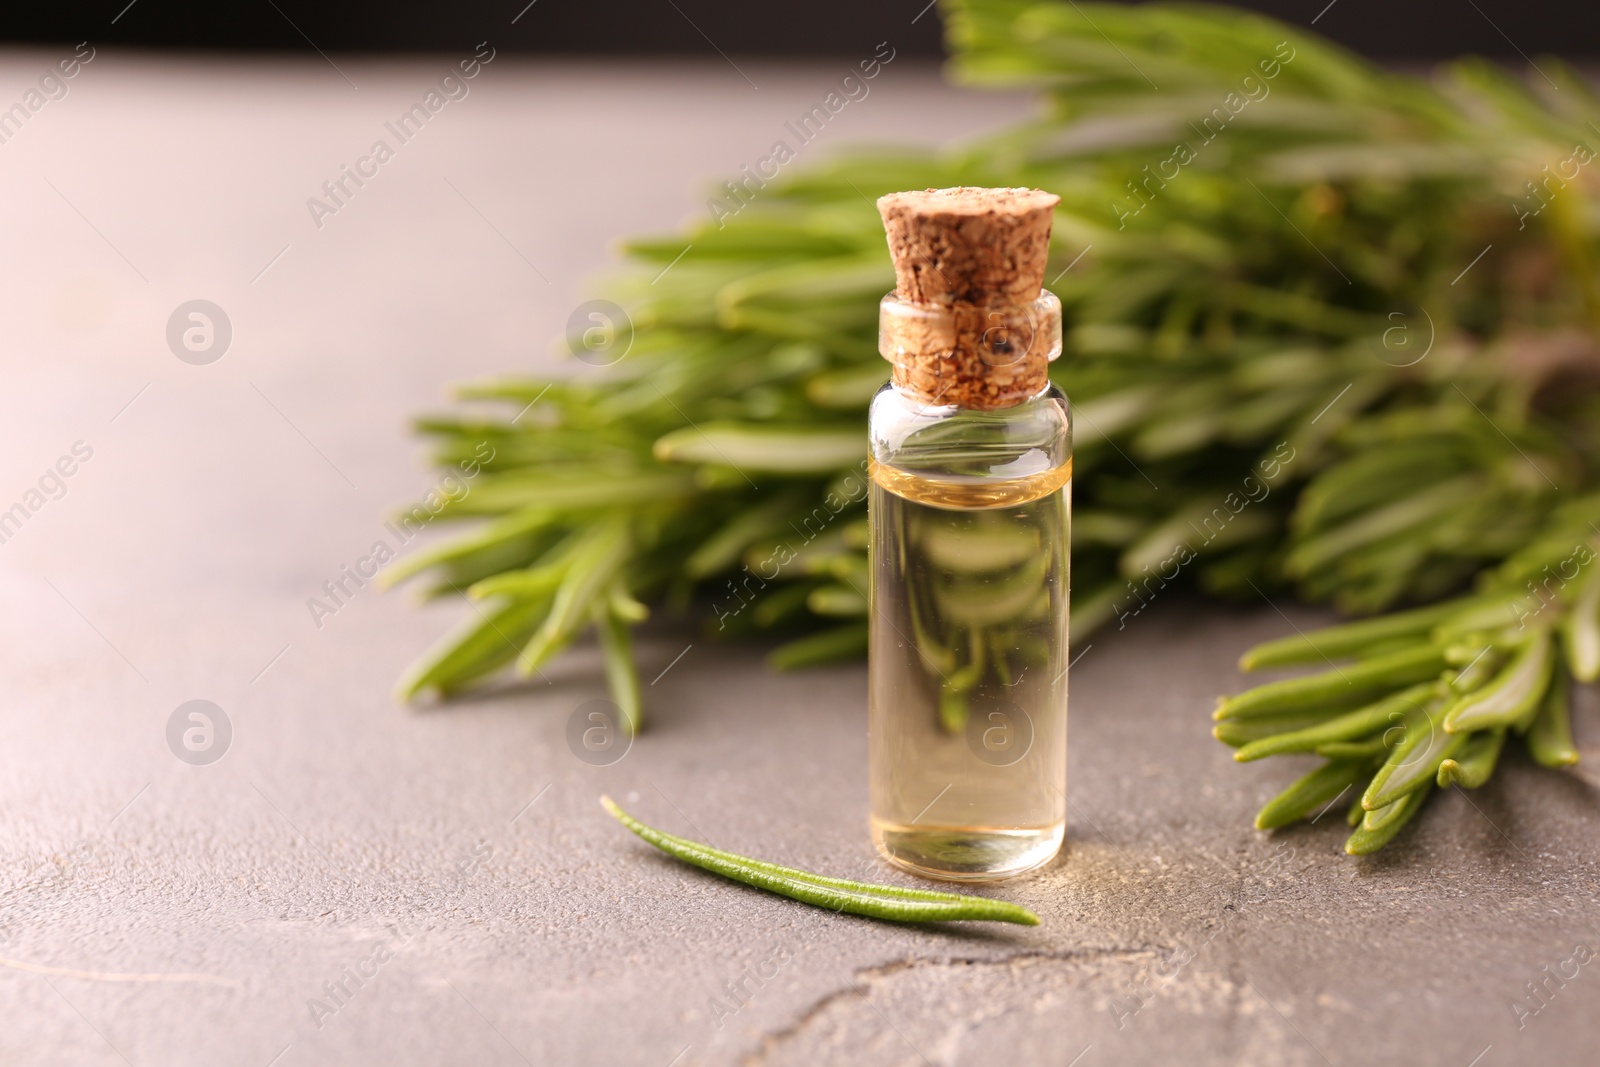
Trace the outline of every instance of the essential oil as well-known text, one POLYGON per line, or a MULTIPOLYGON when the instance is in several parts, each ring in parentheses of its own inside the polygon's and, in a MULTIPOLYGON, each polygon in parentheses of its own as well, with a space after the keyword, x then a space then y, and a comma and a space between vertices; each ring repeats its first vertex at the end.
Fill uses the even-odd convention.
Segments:
POLYGON ((1064 837, 1071 453, 1071 422, 1067 399, 1047 381, 1048 362, 1060 352, 1060 304, 1039 289, 1054 197, 1030 190, 961 190, 894 195, 881 201, 901 284, 882 304, 880 347, 895 366, 894 377, 874 399, 871 414, 869 722, 873 840, 888 861, 921 875, 958 881, 1003 878, 1037 867, 1056 855, 1064 837))

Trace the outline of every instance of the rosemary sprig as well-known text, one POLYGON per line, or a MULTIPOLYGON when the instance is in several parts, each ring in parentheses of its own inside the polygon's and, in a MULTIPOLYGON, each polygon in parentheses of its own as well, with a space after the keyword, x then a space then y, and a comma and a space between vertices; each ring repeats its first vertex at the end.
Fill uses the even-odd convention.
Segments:
POLYGON ((1535 762, 1557 768, 1577 762, 1569 722, 1568 673, 1579 682, 1596 682, 1600 665, 1562 650, 1557 634, 1583 635, 1600 626, 1600 535, 1592 532, 1600 518, 1600 494, 1568 504, 1541 544, 1486 574, 1477 593, 1405 615, 1329 628, 1258 646, 1240 660, 1244 670, 1311 662, 1330 655, 1353 659, 1351 665, 1305 679, 1275 682, 1219 702, 1216 736, 1237 748, 1236 761, 1287 753, 1319 752, 1328 760, 1268 803, 1257 816, 1256 827, 1267 830, 1317 816, 1347 791, 1358 789, 1360 826, 1345 845, 1349 854, 1367 854, 1384 847, 1415 815, 1433 786, 1478 789, 1490 779, 1509 735, 1521 737, 1535 762), (1449 664, 1433 679, 1402 687, 1403 672, 1373 670, 1374 666, 1401 662, 1449 664), (1287 711, 1299 711, 1313 718, 1311 725, 1242 734, 1230 729, 1234 724, 1283 722, 1287 711), (1375 700, 1370 680, 1379 674, 1389 680, 1375 700), (1269 717, 1253 714, 1264 702, 1278 713, 1269 717), (1350 677, 1344 685, 1335 683, 1341 672, 1350 677))

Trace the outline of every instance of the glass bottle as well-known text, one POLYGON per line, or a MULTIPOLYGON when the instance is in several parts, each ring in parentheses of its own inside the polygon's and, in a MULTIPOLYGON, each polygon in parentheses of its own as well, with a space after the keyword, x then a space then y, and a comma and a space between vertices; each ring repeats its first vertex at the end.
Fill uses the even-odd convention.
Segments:
POLYGON ((870 412, 871 631, 869 645, 869 744, 872 840, 886 860, 920 875, 956 881, 1005 878, 1049 862, 1061 847, 1065 824, 1071 421, 1068 399, 1047 380, 1047 363, 1060 353, 1060 303, 1033 283, 1034 298, 1026 304, 939 304, 908 300, 897 289, 880 308, 880 350, 896 365, 893 379, 874 397, 870 412))

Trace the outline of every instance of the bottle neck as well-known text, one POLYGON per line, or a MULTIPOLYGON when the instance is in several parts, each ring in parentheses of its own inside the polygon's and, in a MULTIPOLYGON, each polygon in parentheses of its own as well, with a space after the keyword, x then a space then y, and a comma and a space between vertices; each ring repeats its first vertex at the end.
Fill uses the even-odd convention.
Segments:
POLYGON ((1039 395, 1048 385, 1048 365, 1061 353, 1061 304, 1054 294, 1043 290, 1037 299, 1023 306, 997 307, 919 304, 890 293, 880 303, 879 351, 893 365, 892 380, 896 387, 915 399, 931 405, 951 405, 970 410, 992 410, 1014 406, 1039 395))

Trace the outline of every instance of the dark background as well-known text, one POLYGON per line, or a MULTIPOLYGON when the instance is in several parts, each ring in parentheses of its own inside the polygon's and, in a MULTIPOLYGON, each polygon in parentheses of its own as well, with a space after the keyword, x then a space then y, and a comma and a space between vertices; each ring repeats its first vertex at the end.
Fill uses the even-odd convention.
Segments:
MULTIPOLYGON (((0 22, 0 41, 13 43, 78 42, 169 48, 344 52, 461 50, 487 38, 498 50, 553 54, 809 56, 855 55, 888 38, 902 55, 942 55, 937 7, 923 12, 927 0, 540 0, 328 0, 102 0, 16 3, 0 22)), ((1512 58, 1546 52, 1581 58, 1600 56, 1600 21, 1592 0, 1534 3, 1511 0, 1333 0, 1245 1, 1245 6, 1322 33, 1371 56, 1392 59, 1443 57, 1465 52, 1512 58)))

